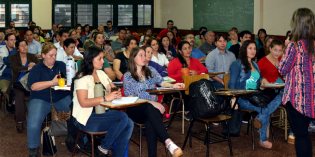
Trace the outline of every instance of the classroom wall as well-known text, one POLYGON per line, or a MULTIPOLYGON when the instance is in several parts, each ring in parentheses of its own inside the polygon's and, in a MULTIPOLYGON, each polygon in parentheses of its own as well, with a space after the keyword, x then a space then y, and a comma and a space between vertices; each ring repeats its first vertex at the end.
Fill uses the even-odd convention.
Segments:
POLYGON ((42 29, 45 29, 50 30, 52 26, 52 0, 32 0, 32 19, 39 27, 40 25, 42 29))

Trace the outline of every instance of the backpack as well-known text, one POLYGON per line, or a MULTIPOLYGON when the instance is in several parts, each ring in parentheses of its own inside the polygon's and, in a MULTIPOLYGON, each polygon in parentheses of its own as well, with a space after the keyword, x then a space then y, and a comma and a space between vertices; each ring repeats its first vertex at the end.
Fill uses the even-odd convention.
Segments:
POLYGON ((201 79, 201 80, 191 83, 189 87, 189 94, 190 100, 189 104, 190 108, 190 113, 191 113, 193 117, 198 118, 206 119, 208 118, 212 118, 220 114, 221 112, 221 108, 216 95, 213 93, 216 91, 210 80, 205 79, 201 79))

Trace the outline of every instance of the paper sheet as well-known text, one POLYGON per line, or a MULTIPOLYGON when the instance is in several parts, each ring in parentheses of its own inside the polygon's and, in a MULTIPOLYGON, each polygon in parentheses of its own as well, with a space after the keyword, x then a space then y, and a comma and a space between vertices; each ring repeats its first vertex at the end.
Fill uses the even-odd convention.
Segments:
POLYGON ((123 97, 120 99, 116 99, 112 101, 112 104, 126 104, 135 103, 137 101, 138 97, 123 97))

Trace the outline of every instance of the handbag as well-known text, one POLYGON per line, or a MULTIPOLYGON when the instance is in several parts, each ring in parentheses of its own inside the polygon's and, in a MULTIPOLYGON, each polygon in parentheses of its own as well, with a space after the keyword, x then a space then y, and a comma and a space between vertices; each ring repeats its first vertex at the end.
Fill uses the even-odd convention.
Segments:
POLYGON ((30 91, 27 85, 27 84, 29 73, 27 73, 27 74, 23 76, 20 80, 20 84, 23 86, 26 91, 30 91))
POLYGON ((55 107, 53 106, 52 99, 51 89, 50 88, 51 105, 52 120, 50 130, 49 128, 48 134, 51 136, 66 136, 68 135, 67 124, 67 120, 70 119, 71 113, 71 111, 56 111, 55 107))
MULTIPOLYGON (((227 120, 227 124, 229 128, 229 135, 233 137, 238 137, 240 136, 240 132, 242 123, 243 112, 239 109, 235 110, 230 107, 230 105, 228 105, 229 109, 226 111, 226 115, 230 115, 231 117, 231 119, 227 120)), ((226 136, 227 136, 227 128, 225 122, 223 125, 222 134, 226 136)))
POLYGON ((49 135, 48 133, 49 129, 50 128, 46 126, 43 130, 42 132, 41 139, 41 143, 43 148, 42 149, 42 156, 55 156, 57 152, 57 147, 56 149, 55 141, 54 137, 49 135))
POLYGON ((267 89, 262 90, 258 89, 258 92, 253 93, 244 95, 240 97, 244 100, 247 100, 253 105, 257 107, 261 107, 261 109, 267 107, 268 104, 275 98, 277 94, 276 94, 274 89, 267 88, 267 89))

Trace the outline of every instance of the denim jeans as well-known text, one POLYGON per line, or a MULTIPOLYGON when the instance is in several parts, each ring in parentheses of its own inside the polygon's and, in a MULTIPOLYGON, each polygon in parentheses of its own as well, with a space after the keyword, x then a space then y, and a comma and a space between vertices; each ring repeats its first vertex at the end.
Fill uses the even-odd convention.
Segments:
POLYGON ((278 94, 267 106, 268 107, 264 108, 257 107, 251 104, 248 100, 244 100, 240 98, 239 98, 238 102, 240 106, 241 109, 252 110, 253 110, 259 113, 256 117, 257 118, 258 118, 262 125, 262 126, 259 130, 260 137, 260 141, 263 142, 267 141, 267 134, 266 136, 268 126, 269 124, 269 115, 275 111, 280 104, 281 102, 281 98, 278 94))
MULTIPOLYGON (((30 99, 28 103, 28 114, 27 125, 27 129, 28 147, 31 148, 36 148, 39 146, 40 140, 41 127, 43 122, 45 118, 51 111, 51 107, 50 102, 45 101, 40 99, 30 99)), ((69 106, 71 102, 71 98, 70 95, 54 103, 53 104, 57 111, 68 111, 70 110, 69 106)))
MULTIPOLYGON (((222 83, 215 81, 211 81, 211 82, 217 91, 217 89, 224 89, 224 85, 222 83)), ((224 102, 224 98, 220 96, 217 96, 219 104, 222 104, 224 102)))
POLYGON ((109 151, 111 147, 115 140, 116 140, 115 152, 114 150, 113 153, 113 157, 124 157, 126 152, 127 147, 129 143, 130 137, 131 137, 134 125, 132 120, 128 117, 126 113, 119 111, 108 111, 103 114, 100 114, 92 113, 87 122, 85 126, 81 124, 74 118, 74 124, 78 129, 86 131, 97 132, 107 131, 107 133, 105 137, 102 141, 101 143, 101 147, 109 151))

